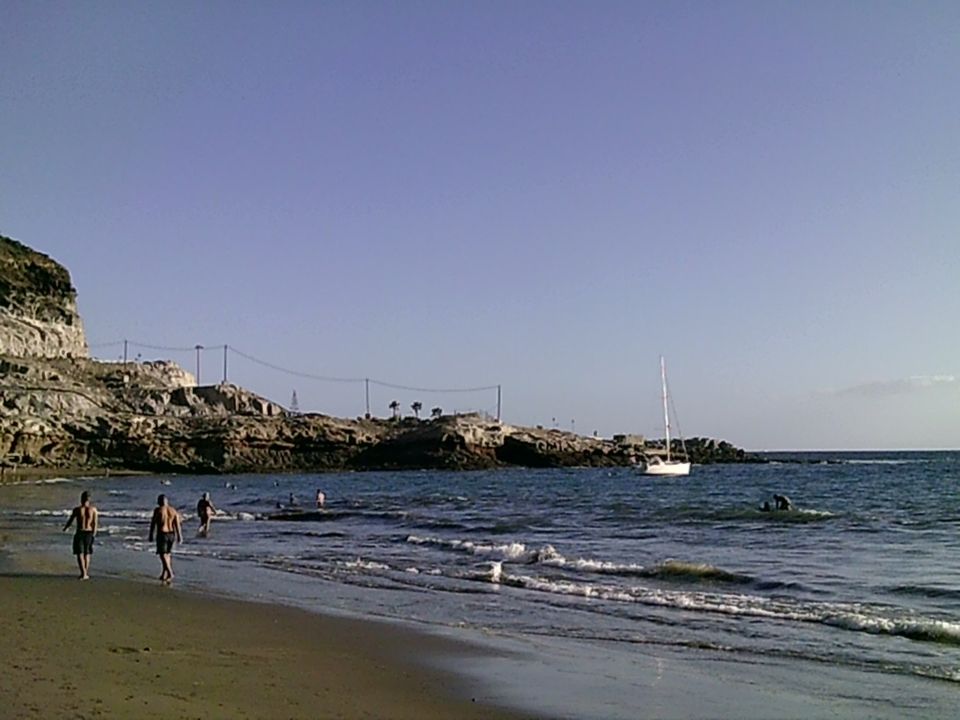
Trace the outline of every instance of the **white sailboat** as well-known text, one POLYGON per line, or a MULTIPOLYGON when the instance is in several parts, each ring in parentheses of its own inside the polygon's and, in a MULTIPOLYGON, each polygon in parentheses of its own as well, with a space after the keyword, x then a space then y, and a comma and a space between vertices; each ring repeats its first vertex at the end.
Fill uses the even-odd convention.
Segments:
POLYGON ((671 445, 669 411, 669 403, 664 356, 660 356, 663 411, 664 415, 666 458, 662 458, 657 455, 646 457, 643 474, 659 476, 684 476, 689 474, 691 463, 686 460, 675 460, 671 458, 671 445))

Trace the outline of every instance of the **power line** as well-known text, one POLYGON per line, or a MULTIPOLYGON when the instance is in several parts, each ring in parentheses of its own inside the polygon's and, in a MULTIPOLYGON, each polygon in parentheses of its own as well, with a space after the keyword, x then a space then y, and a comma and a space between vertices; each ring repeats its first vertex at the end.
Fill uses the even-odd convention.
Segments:
POLYGON ((371 384, 390 389, 410 392, 442 394, 483 392, 500 390, 501 385, 491 385, 460 388, 430 388, 406 385, 368 378, 327 376, 300 371, 278 365, 254 356, 226 344, 215 345, 171 346, 150 344, 132 340, 119 340, 92 345, 88 344, 91 349, 124 346, 125 350, 127 345, 158 351, 173 352, 195 352, 199 355, 200 351, 224 348, 224 380, 226 380, 226 352, 231 352, 249 361, 267 368, 293 376, 324 382, 345 383, 365 383, 367 387, 371 384))
POLYGON ((353 378, 325 376, 289 369, 255 357, 236 349, 232 346, 228 346, 229 350, 248 360, 269 368, 294 376, 328 382, 351 383, 369 383, 382 387, 399 390, 429 393, 465 393, 496 390, 499 386, 495 385, 464 388, 427 388, 403 385, 369 378, 353 378))
POLYGON ((360 383, 366 380, 363 378, 347 378, 324 376, 298 371, 283 367, 260 359, 240 351, 232 346, 228 346, 229 351, 234 353, 250 361, 268 368, 294 376, 299 377, 327 382, 350 383, 360 383))
POLYGON ((466 388, 427 388, 408 386, 396 384, 370 379, 370 383, 383 387, 400 390, 416 392, 431 393, 466 393, 496 390, 499 386, 495 385, 466 388))
POLYGON ((164 346, 154 345, 138 342, 133 340, 129 340, 128 343, 133 346, 148 349, 175 352, 194 352, 196 349, 196 345, 187 347, 164 346))

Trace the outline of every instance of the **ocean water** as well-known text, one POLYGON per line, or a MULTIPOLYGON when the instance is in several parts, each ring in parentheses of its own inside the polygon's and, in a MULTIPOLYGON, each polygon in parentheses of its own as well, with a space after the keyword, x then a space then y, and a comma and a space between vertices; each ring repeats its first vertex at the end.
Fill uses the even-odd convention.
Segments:
POLYGON ((751 685, 780 686, 791 698, 782 717, 954 717, 960 686, 960 452, 774 454, 768 464, 696 466, 689 478, 649 478, 628 469, 511 470, 463 473, 423 472, 310 475, 186 476, 81 479, 0 487, 0 520, 21 539, 20 552, 61 556, 65 572, 72 570, 68 539, 56 533, 82 489, 90 489, 101 512, 101 531, 92 572, 155 576, 160 567, 145 536, 156 494, 163 491, 185 516, 186 542, 174 552, 178 584, 311 608, 415 623, 442 632, 472 633, 518 651, 508 671, 491 671, 516 701, 564 717, 672 716, 671 707, 644 706, 638 688, 650 695, 649 662, 667 660, 673 668, 695 667, 704 688, 713 676, 724 678, 726 706, 689 702, 678 715, 774 717, 778 714, 751 685), (196 538, 195 501, 207 490, 219 510, 210 538, 196 538), (796 510, 764 513, 758 507, 774 493, 788 494, 796 510), (318 487, 328 496, 324 512, 311 512, 318 487))

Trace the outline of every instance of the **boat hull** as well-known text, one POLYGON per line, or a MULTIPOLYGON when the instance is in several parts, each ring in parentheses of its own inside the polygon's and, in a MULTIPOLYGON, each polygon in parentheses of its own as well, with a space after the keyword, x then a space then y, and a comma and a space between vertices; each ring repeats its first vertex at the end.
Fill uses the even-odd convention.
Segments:
POLYGON ((685 476, 690 474, 691 462, 671 461, 667 462, 661 461, 646 464, 643 470, 643 475, 662 476, 685 476))

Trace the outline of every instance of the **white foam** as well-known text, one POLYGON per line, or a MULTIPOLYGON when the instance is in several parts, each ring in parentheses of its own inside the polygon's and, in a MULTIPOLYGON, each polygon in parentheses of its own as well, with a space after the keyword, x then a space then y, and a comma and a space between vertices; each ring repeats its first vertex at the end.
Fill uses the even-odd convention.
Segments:
POLYGON ((874 634, 893 635, 919 640, 960 644, 960 623, 930 619, 877 617, 862 613, 848 613, 822 619, 824 623, 832 626, 874 634))
POLYGON ((152 516, 152 511, 128 510, 116 510, 104 511, 100 510, 98 515, 102 518, 138 519, 149 520, 152 516))
POLYGON ((490 581, 534 591, 619 602, 624 602, 710 613, 822 624, 853 631, 904 637, 915 640, 960 645, 960 623, 931 618, 913 617, 892 617, 882 614, 886 609, 853 604, 833 603, 806 603, 795 601, 784 601, 741 593, 712 593, 665 590, 636 585, 616 585, 588 583, 503 573, 501 565, 495 579, 490 581))
POLYGON ((685 563, 680 561, 667 561, 652 569, 636 563, 619 563, 590 558, 579 558, 569 559, 560 554, 553 546, 548 544, 536 550, 529 550, 523 543, 488 544, 465 540, 410 535, 406 541, 413 544, 430 545, 465 552, 478 556, 492 556, 504 561, 542 564, 547 566, 601 574, 618 575, 651 576, 659 574, 686 574, 705 577, 734 577, 733 574, 706 564, 685 563))
POLYGON ((186 546, 182 543, 181 543, 176 546, 175 552, 179 555, 188 556, 192 557, 205 555, 206 553, 200 550, 193 549, 192 547, 186 546))
POLYGON ((490 544, 458 539, 449 540, 433 537, 421 537, 412 535, 407 537, 407 542, 412 544, 431 545, 461 551, 480 556, 495 555, 507 560, 516 560, 527 557, 527 549, 524 544, 515 542, 503 544, 490 544))
POLYGON ((390 569, 389 565, 373 561, 365 561, 359 558, 355 561, 348 561, 341 563, 344 567, 352 569, 377 570, 388 570, 390 569))
POLYGON ((71 483, 76 482, 76 480, 67 478, 55 477, 54 478, 34 479, 14 480, 3 483, 0 487, 5 487, 23 485, 39 485, 52 484, 71 483))
POLYGON ((114 535, 135 530, 135 528, 131 526, 108 525, 99 527, 98 532, 110 535, 114 535))
POLYGON ((549 566, 572 568, 578 570, 597 573, 614 574, 641 574, 647 571, 644 566, 637 564, 623 564, 586 558, 567 559, 561 555, 556 555, 540 558, 540 562, 549 566))
POLYGON ((833 517, 836 515, 829 511, 822 510, 806 509, 794 509, 792 512, 798 515, 803 515, 813 517, 833 517))

